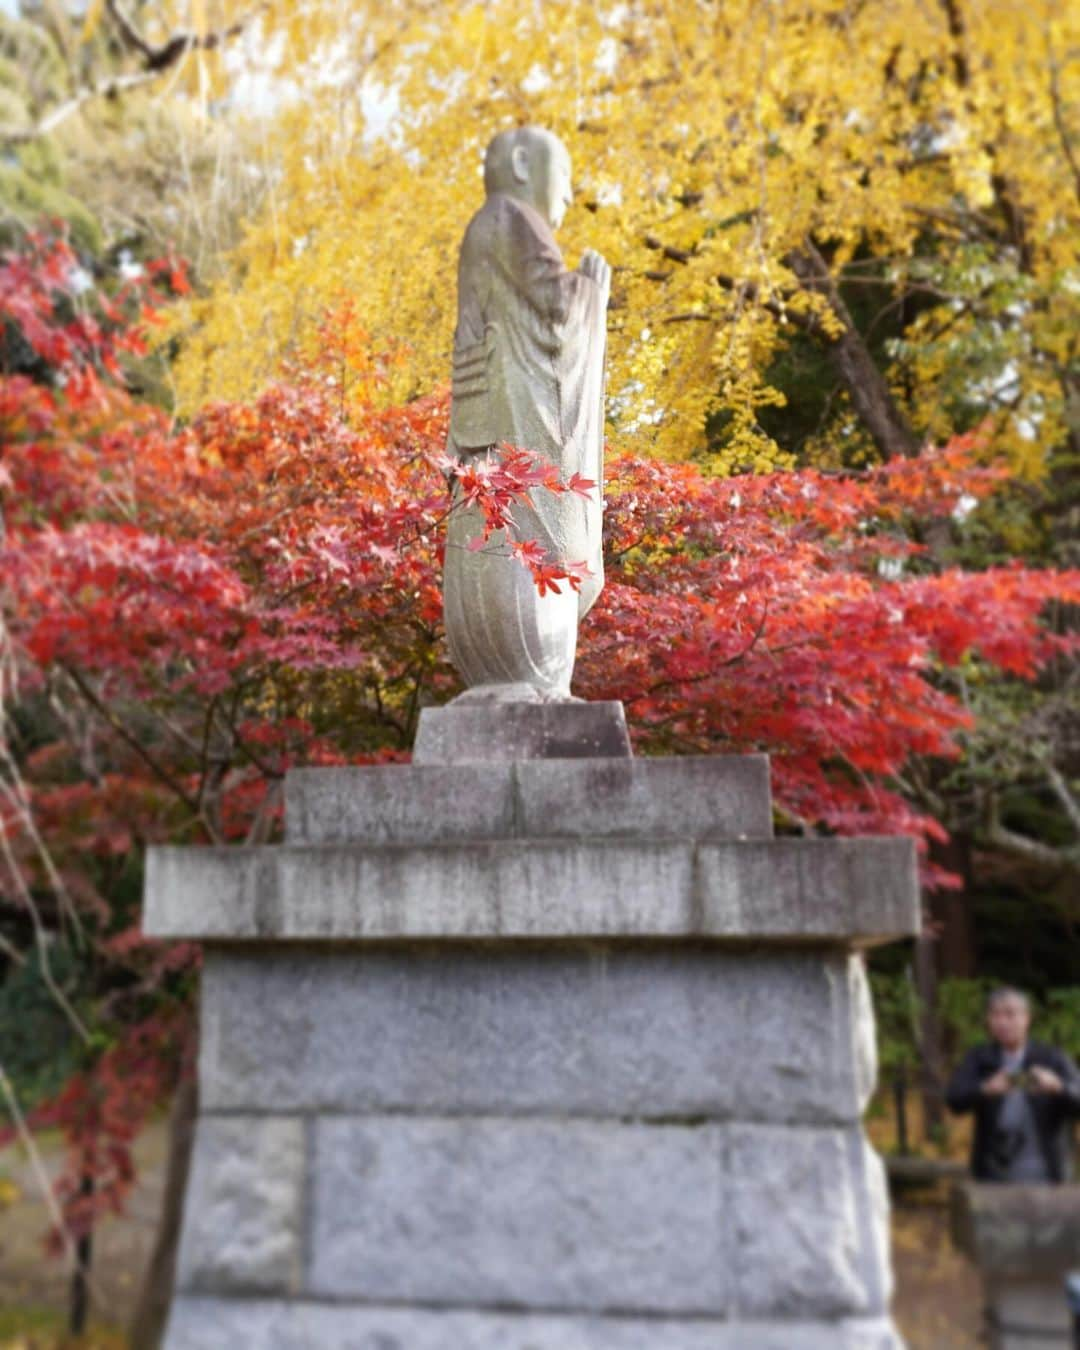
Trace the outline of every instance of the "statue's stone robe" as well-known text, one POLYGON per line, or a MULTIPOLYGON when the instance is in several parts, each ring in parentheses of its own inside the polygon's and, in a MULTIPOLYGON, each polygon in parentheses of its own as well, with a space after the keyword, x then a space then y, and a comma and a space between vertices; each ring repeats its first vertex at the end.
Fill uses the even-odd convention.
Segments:
POLYGON ((566 479, 576 472, 598 483, 591 499, 536 490, 532 505, 513 508, 519 537, 538 540, 557 562, 586 562, 592 574, 576 595, 562 582, 562 594, 540 596, 529 571, 508 555, 501 531, 480 552, 469 551, 467 544, 481 532, 482 518, 476 509, 455 509, 449 525, 444 575, 444 613, 452 660, 469 686, 528 684, 542 697, 567 697, 573 668, 579 617, 587 612, 602 588, 601 501, 603 438, 603 376, 606 321, 602 291, 590 277, 566 269, 549 225, 534 208, 506 194, 494 193, 470 223, 460 254, 458 320, 454 344, 450 451, 462 457, 505 443, 545 454, 566 479))

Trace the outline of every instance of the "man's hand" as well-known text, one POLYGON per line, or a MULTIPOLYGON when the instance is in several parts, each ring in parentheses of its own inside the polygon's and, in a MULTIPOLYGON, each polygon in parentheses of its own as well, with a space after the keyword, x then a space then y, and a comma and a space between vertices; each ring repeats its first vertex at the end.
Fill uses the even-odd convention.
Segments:
POLYGON ((1009 1091, 1011 1086, 1009 1076, 1003 1069, 983 1081, 980 1085, 980 1093, 989 1096, 998 1096, 1003 1095, 1009 1091))
POLYGON ((1062 1079, 1053 1071, 1044 1067, 1032 1065, 1029 1071, 1031 1078, 1039 1091, 1054 1094, 1062 1093, 1064 1085, 1062 1079))
POLYGON ((594 281, 601 290, 606 299, 610 292, 611 268, 604 258, 592 249, 584 251, 579 268, 580 273, 594 281))

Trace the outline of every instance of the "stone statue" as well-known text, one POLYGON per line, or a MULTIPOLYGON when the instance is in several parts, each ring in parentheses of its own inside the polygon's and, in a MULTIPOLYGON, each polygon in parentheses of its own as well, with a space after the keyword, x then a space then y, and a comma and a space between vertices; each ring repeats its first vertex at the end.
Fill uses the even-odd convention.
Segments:
POLYGON ((501 531, 478 552, 467 546, 483 532, 481 512, 460 506, 450 516, 444 574, 444 615, 452 660, 468 686, 467 701, 549 701, 569 698, 579 622, 595 601, 603 585, 601 544, 604 366, 610 267, 596 252, 586 252, 577 271, 567 271, 553 234, 572 198, 569 152, 553 134, 530 126, 498 134, 487 149, 484 170, 486 201, 466 230, 460 253, 457 327, 454 340, 449 452, 461 460, 505 443, 546 455, 566 481, 576 472, 598 484, 587 501, 574 493, 534 492, 532 506, 515 505, 513 513, 519 538, 538 541, 556 563, 586 563, 591 573, 577 594, 564 584, 560 594, 539 594, 530 572, 509 554, 501 531))

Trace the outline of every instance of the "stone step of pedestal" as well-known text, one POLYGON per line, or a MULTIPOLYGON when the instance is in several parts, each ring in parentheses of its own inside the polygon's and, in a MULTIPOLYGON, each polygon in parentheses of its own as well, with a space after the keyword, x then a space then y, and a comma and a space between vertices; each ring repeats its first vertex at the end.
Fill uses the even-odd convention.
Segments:
POLYGON ((758 838, 772 835, 772 816, 767 755, 637 759, 555 759, 483 764, 418 764, 293 770, 286 778, 286 841, 295 844, 426 844, 453 840, 539 836, 575 838, 627 838, 669 835, 758 838))
POLYGON ((623 705, 619 702, 528 702, 494 703, 470 702, 467 697, 443 706, 422 709, 412 755, 414 764, 455 764, 505 762, 539 759, 629 758, 632 754, 623 705))
POLYGON ((741 950, 663 946, 493 947, 489 944, 446 951, 446 947, 208 948, 203 964, 199 1096, 205 1111, 537 1116, 650 1119, 715 1119, 810 1125, 855 1123, 865 1108, 876 1076, 873 1018, 862 960, 841 952, 741 950))
POLYGON ((839 1319, 835 1321, 773 1322, 645 1317, 549 1315, 482 1310, 437 1310, 380 1306, 367 1303, 301 1302, 185 1296, 176 1301, 167 1350, 482 1350, 904 1350, 888 1318, 839 1319))
POLYGON ((821 946, 863 946, 910 935, 920 926, 914 842, 908 838, 717 840, 684 838, 650 839, 526 838, 419 845, 344 845, 313 847, 154 848, 148 851, 144 927, 147 936, 201 940, 349 941, 659 939, 808 942, 821 946))
POLYGON ((372 1301, 431 1307, 512 1307, 578 1313, 611 1312, 801 1320, 885 1315, 890 1294, 883 1168, 857 1126, 820 1128, 733 1124, 379 1116, 245 1117, 204 1115, 198 1124, 177 1277, 181 1293, 372 1301))

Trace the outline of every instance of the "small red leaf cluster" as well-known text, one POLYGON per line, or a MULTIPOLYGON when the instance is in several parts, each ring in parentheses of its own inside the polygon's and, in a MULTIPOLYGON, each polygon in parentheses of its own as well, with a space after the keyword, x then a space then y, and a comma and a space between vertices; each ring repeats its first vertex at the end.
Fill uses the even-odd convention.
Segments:
POLYGON ((571 493, 587 500, 593 497, 598 484, 576 472, 564 483, 557 468, 543 455, 504 444, 495 451, 461 460, 445 454, 439 461, 453 488, 456 507, 478 509, 483 521, 481 532, 472 538, 467 547, 476 553, 486 548, 498 533, 510 556, 530 571, 540 594, 561 594, 559 582, 565 582, 576 592, 591 573, 585 561, 567 563, 554 558, 537 540, 523 537, 513 513, 514 504, 532 505, 531 492, 538 488, 556 495, 571 493))
POLYGON ((622 698, 643 751, 705 753, 762 750, 771 754, 774 797, 781 810, 803 826, 843 832, 942 833, 935 820, 911 808, 897 782, 911 756, 954 756, 970 718, 941 678, 946 669, 974 659, 1026 678, 1069 645, 1039 620, 1046 601, 1080 599, 1080 573, 1005 567, 979 572, 935 571, 909 529, 913 521, 948 515, 990 494, 1002 479, 1001 469, 981 463, 978 437, 967 437, 913 460, 842 478, 812 470, 719 480, 705 477, 691 466, 624 460, 615 462, 607 494, 607 585, 586 630, 577 673, 582 692, 593 698, 622 698))

